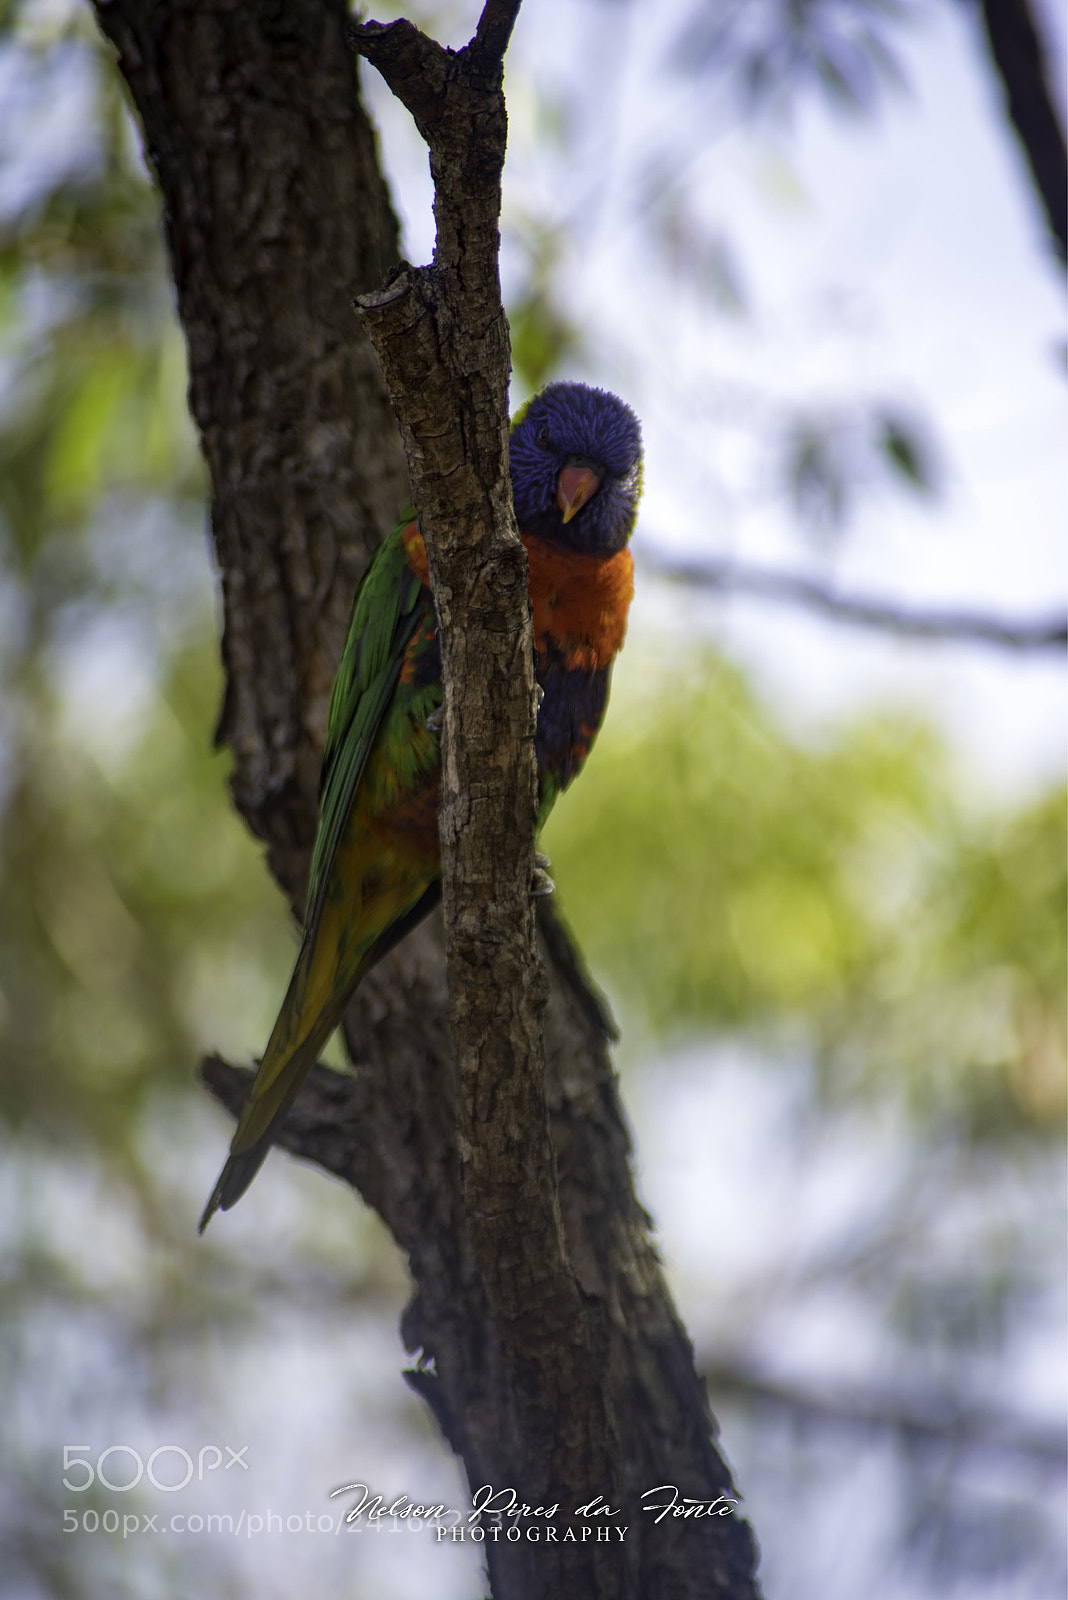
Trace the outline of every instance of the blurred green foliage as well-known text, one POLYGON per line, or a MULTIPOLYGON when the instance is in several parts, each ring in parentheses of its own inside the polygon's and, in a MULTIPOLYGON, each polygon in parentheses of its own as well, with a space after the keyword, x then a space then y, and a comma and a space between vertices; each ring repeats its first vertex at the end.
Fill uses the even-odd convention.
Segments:
POLYGON ((784 418, 782 441, 782 478, 788 490, 798 525, 819 540, 839 537, 854 523, 860 499, 882 483, 932 497, 939 488, 938 460, 930 432, 918 418, 906 415, 902 409, 877 401, 868 405, 857 403, 845 410, 818 413, 806 406, 784 418))
MULTIPOLYGON (((78 1144, 95 1143, 120 1160, 149 1098, 191 1084, 198 1055, 216 1043, 248 1055, 262 1044, 271 1020, 273 993, 294 950, 282 901, 263 868, 260 853, 228 805, 225 757, 211 753, 209 735, 220 683, 214 644, 210 641, 177 654, 140 714, 141 728, 129 751, 103 755, 42 695, 37 734, 22 747, 20 769, 4 813, 0 847, 0 982, 5 1114, 17 1125, 31 1118, 36 1133, 78 1144)), ((90 718, 106 718, 106 706, 85 708, 90 718)))
POLYGON ((872 110, 886 86, 901 87, 902 74, 895 50, 895 35, 916 11, 908 0, 737 0, 720 0, 714 4, 696 4, 675 51, 676 70, 687 75, 723 77, 746 104, 756 107, 769 100, 788 101, 814 84, 839 108, 859 113, 872 110))
POLYGON ((292 950, 284 909, 226 795, 227 757, 212 753, 210 735, 221 692, 204 524, 205 476, 185 403, 185 365, 152 192, 115 73, 106 70, 88 12, 77 6, 22 6, 6 13, 1 66, 9 93, 29 96, 21 111, 76 101, 86 118, 41 174, 18 169, 24 150, 6 151, 0 174, 0 524, 0 1049, 4 1118, 19 1131, 99 1150, 120 1167, 136 1165, 134 1132, 151 1097, 191 1085, 198 1052, 219 1039, 251 1052, 269 1022, 274 988, 292 950))
POLYGON ((647 651, 626 673, 589 769, 552 818, 545 835, 565 908, 588 955, 623 1000, 627 1018, 662 1036, 741 1030, 783 1050, 812 1049, 828 1093, 901 1094, 916 1114, 998 1134, 1025 1123, 1059 1129, 1064 1111, 1065 795, 1060 789, 1015 815, 974 814, 952 779, 945 750, 929 728, 901 717, 868 714, 815 744, 803 742, 756 696, 738 670, 709 651, 675 656, 647 651))

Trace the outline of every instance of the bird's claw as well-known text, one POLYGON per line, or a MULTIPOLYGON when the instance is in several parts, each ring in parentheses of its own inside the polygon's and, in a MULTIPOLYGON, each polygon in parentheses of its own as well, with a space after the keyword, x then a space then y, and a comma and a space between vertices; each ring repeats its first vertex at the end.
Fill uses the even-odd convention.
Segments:
POLYGON ((554 892, 556 884, 540 866, 536 866, 532 875, 530 889, 530 898, 537 898, 544 897, 554 892))
POLYGON ((533 856, 535 867, 546 870, 551 867, 551 859, 542 853, 535 851, 533 856))
POLYGON ((444 711, 444 706, 440 706, 427 717, 425 725, 428 731, 439 735, 443 731, 444 711))

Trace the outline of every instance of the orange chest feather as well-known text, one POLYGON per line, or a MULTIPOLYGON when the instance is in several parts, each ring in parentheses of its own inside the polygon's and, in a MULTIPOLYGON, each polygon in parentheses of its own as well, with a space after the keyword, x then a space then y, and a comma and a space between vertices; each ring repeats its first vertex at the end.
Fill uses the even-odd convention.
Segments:
MULTIPOLYGON (((568 669, 598 670, 609 666, 624 641, 629 605, 633 595, 633 559, 627 548, 608 559, 570 551, 528 535, 522 535, 530 569, 530 588, 536 649, 544 653, 550 642, 563 654, 568 669)), ((416 523, 409 524, 402 535, 410 567, 428 584, 425 550, 416 523)))
POLYGON ((563 653, 568 669, 594 670, 609 667, 625 637, 628 609, 633 593, 633 559, 627 548, 609 558, 592 556, 563 549, 523 534, 530 570, 530 587, 536 648, 542 653, 550 642, 563 653))
POLYGON ((419 576, 424 585, 429 586, 429 576, 428 563, 424 543, 416 521, 412 521, 406 525, 402 532, 401 536, 405 549, 408 566, 419 576))

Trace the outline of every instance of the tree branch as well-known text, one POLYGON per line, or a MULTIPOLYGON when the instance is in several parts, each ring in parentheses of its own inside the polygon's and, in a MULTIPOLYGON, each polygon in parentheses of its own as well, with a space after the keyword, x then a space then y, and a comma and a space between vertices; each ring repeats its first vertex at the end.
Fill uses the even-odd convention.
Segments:
POLYGON ((983 18, 993 61, 1004 86, 1008 114, 1023 147, 1061 263, 1068 266, 1068 157, 1064 134, 1048 87, 1043 47, 1027 0, 980 0, 983 18))
POLYGON ((1068 646, 1068 619, 1058 616, 1027 622, 1012 622, 979 614, 951 611, 914 611, 879 601, 841 595, 812 580, 800 576, 749 567, 729 561, 711 562, 690 562, 650 555, 647 550, 642 557, 643 567, 670 581, 725 593, 744 593, 768 600, 804 606, 843 623, 863 626, 905 637, 938 642, 979 643, 1018 651, 1063 650, 1068 646))
MULTIPOLYGON (((619 1502, 618 1450, 604 1388, 608 1342, 604 1306, 585 1302, 569 1258, 560 1209, 546 1103, 541 1018, 547 992, 537 947, 530 890, 536 805, 534 659, 526 560, 515 523, 508 465, 507 408, 510 350, 498 278, 500 188, 506 139, 502 57, 518 7, 517 0, 488 0, 474 42, 457 54, 443 49, 406 24, 356 26, 349 35, 411 111, 430 147, 438 239, 430 268, 405 267, 384 290, 356 302, 378 357, 408 455, 414 501, 427 551, 442 654, 445 718, 439 819, 447 961, 458 1083, 461 1176, 474 1253, 524 1421, 525 1453, 513 1466, 525 1500, 546 1506, 559 1499, 562 1485, 591 1482, 612 1505, 619 1502)), ((616 1570, 615 1556, 599 1541, 547 1550, 517 1544, 490 1556, 490 1569, 512 1567, 534 1593, 534 1574, 547 1593, 601 1592, 616 1570)))

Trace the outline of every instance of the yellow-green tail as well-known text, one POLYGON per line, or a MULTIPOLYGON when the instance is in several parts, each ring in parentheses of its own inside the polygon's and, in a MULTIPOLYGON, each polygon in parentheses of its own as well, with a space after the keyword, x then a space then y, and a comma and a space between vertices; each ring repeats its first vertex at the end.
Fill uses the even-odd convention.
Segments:
POLYGON ((355 981, 328 1006, 309 1006, 307 952, 301 952, 290 985, 241 1115, 230 1148, 230 1153, 198 1224, 201 1234, 216 1209, 229 1209, 245 1193, 266 1157, 283 1116, 339 1021, 355 981))

